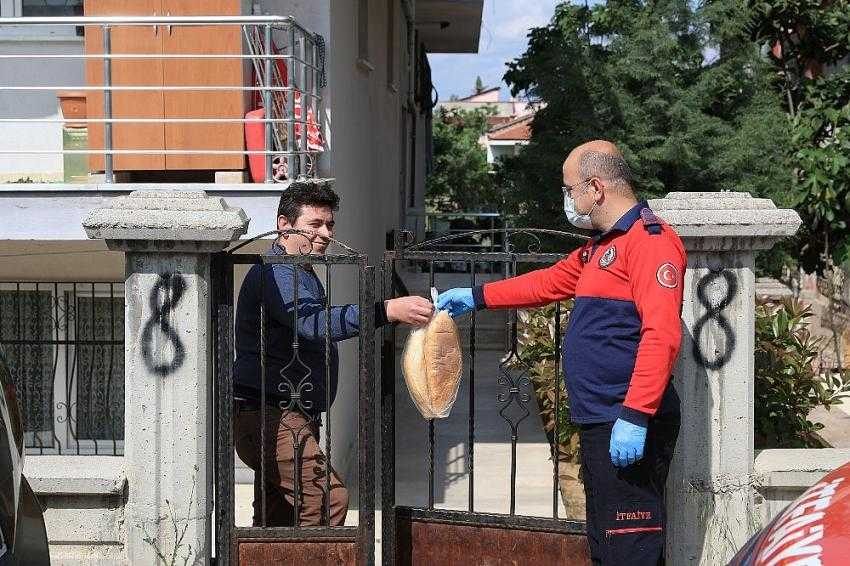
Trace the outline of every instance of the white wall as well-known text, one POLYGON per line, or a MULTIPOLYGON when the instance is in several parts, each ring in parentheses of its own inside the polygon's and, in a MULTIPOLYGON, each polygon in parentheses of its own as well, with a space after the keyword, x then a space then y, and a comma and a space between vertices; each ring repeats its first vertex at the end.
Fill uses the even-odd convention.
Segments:
POLYGON ((760 498, 757 498, 758 522, 760 526, 766 525, 774 518, 789 504, 797 498, 807 489, 822 479, 825 475, 850 461, 850 449, 825 448, 823 449, 775 449, 763 450, 757 453, 754 462, 754 475, 760 498))
MULTIPOLYGON (((261 10, 280 15, 292 15, 304 26, 323 35, 327 45, 328 84, 323 93, 324 116, 329 152, 323 158, 322 175, 336 177, 336 189, 341 197, 341 207, 337 217, 337 239, 369 255, 372 264, 379 262, 385 247, 386 231, 400 226, 403 221, 407 183, 403 176, 402 160, 409 157, 402 144, 402 106, 407 98, 406 23, 400 3, 395 3, 393 42, 389 42, 388 0, 374 0, 369 3, 368 65, 359 60, 357 3, 349 0, 263 0, 261 10), (387 61, 390 48, 394 51, 396 86, 391 87, 387 61)), ((339 392, 332 415, 335 444, 333 460, 349 487, 356 491, 355 432, 357 428, 357 340, 351 340, 341 344, 342 355, 339 392)), ((352 269, 339 268, 332 274, 332 296, 334 303, 355 301, 358 284, 352 269)), ((264 231, 276 212, 271 202, 264 203, 265 211, 248 205, 234 194, 225 197, 229 204, 243 206, 253 219, 248 233, 255 234, 264 231)), ((424 184, 424 129, 420 124, 418 131, 416 166, 417 193, 420 203, 424 184)))
POLYGON ((494 164, 499 159, 508 156, 512 156, 517 154, 519 150, 519 146, 524 145, 522 142, 515 142, 510 141, 506 142, 486 142, 487 160, 488 164, 494 164))
MULTIPOLYGON (((331 173, 337 180, 336 186, 341 198, 337 237, 377 261, 384 248, 386 230, 397 225, 399 150, 398 122, 400 97, 386 86, 386 0, 370 1, 369 24, 369 60, 373 70, 358 62, 358 28, 357 3, 346 0, 332 0, 330 4, 329 81, 331 119, 330 123, 332 152, 331 173)), ((350 431, 349 445, 336 452, 338 462, 352 491, 356 491, 355 433, 359 415, 357 409, 357 341, 349 341, 341 345, 342 358, 339 395, 332 414, 335 431, 350 431)), ((357 283, 351 279, 338 279, 332 291, 337 301, 356 301, 357 283)))
MULTIPOLYGON (((16 149, 48 150, 53 151, 62 149, 62 124, 28 124, 0 123, 0 182, 14 181, 28 176, 35 180, 61 180, 63 175, 62 155, 56 154, 16 156, 4 154, 3 150, 16 149)), ((83 59, 0 59, 0 74, 3 86, 78 86, 84 83, 83 59)), ((59 106, 55 91, 0 91, 0 118, 60 118, 59 106)), ((0 26, 0 54, 78 54, 83 52, 82 38, 54 35, 37 37, 32 35, 8 35, 8 30, 0 26)))

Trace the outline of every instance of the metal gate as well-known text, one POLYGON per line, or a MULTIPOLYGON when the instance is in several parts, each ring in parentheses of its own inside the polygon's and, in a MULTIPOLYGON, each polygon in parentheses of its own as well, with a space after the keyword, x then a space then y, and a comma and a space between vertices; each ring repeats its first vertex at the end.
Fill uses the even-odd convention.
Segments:
MULTIPOLYGON (((398 376, 398 330, 389 326, 383 329, 381 409, 382 451, 382 564, 589 564, 584 522, 560 519, 558 481, 560 464, 550 448, 549 457, 541 457, 538 466, 551 466, 551 511, 522 514, 524 492, 518 488, 518 441, 524 432, 540 426, 529 392, 529 362, 518 353, 517 311, 507 311, 504 322, 504 355, 494 359, 490 375, 483 375, 476 342, 484 334, 477 321, 484 316, 481 312, 460 320, 458 326, 468 324, 464 362, 466 370, 452 415, 446 420, 422 422, 421 441, 406 437, 402 447, 397 446, 397 436, 408 432, 411 420, 399 430, 397 408, 403 407, 407 392, 398 376), (483 443, 475 441, 483 432, 490 438, 499 434, 510 447, 510 456, 501 475, 509 485, 496 486, 475 477, 490 476, 494 462, 479 464, 475 456, 483 443), (444 483, 458 478, 438 477, 436 465, 445 466, 452 456, 455 467, 460 462, 467 484, 466 502, 438 506, 437 495, 444 483), (424 468, 428 477, 413 491, 424 490, 427 494, 407 494, 408 499, 419 497, 419 503, 404 502, 397 492, 397 471, 403 463, 407 474, 411 469, 424 468), (465 448, 460 455, 445 452, 442 463, 435 452, 442 434, 458 434, 458 424, 466 440, 455 445, 465 448), (478 508, 482 493, 500 487, 506 491, 506 507, 500 512, 478 508), (476 381, 499 393, 476 401, 476 381), (479 421, 497 416, 502 425, 481 431, 479 421), (413 452, 413 462, 402 462, 397 455, 397 449, 413 452)), ((504 229, 458 233, 413 245, 407 233, 397 233, 392 251, 385 252, 382 293, 385 298, 410 292, 427 295, 426 288, 407 289, 403 279, 419 279, 421 288, 427 276, 427 287, 468 287, 555 262, 587 238, 573 234, 548 230, 504 229), (548 248, 559 253, 545 253, 548 248)), ((560 376, 561 306, 555 306, 554 339, 556 375, 560 376)))
MULTIPOLYGON (((216 564, 346 564, 369 565, 374 563, 374 492, 375 453, 373 435, 375 425, 374 332, 374 271, 364 255, 332 239, 327 255, 256 253, 244 253, 247 246, 268 246, 271 241, 259 239, 279 232, 269 232, 214 256, 212 278, 214 282, 213 325, 217 354, 215 391, 216 515, 216 564), (259 454, 253 467, 261 485, 276 481, 289 471, 272 469, 267 457, 275 439, 290 433, 294 451, 292 492, 289 506, 266 489, 244 489, 238 501, 235 492, 235 463, 234 412, 248 406, 248 401, 234 401, 234 369, 238 369, 236 331, 250 334, 251 328, 235 329, 237 311, 234 307, 234 294, 239 294, 246 285, 243 309, 248 313, 253 303, 258 310, 258 351, 246 356, 259 362, 259 384, 252 410, 262 424, 278 415, 297 413, 297 424, 285 425, 283 416, 274 431, 259 425, 259 454), (348 508, 359 509, 355 525, 351 512, 344 526, 327 526, 331 511, 331 481, 328 469, 335 449, 336 429, 341 426, 333 412, 319 412, 317 407, 330 407, 335 388, 332 370, 336 359, 341 382, 356 383, 356 461, 357 478, 348 483, 348 490, 357 492, 357 501, 348 508), (302 478, 307 455, 308 432, 320 424, 325 438, 314 435, 323 458, 316 458, 317 466, 324 465, 325 479, 312 487, 323 490, 320 526, 305 526, 308 496, 302 478), (359 340, 356 365, 347 358, 340 358, 331 339, 332 305, 346 301, 359 308, 359 340), (298 295, 307 277, 316 289, 323 288, 327 298, 323 304, 298 295), (253 520, 236 523, 236 510, 250 508, 252 499, 259 499, 253 520), (275 274, 293 278, 291 297, 282 291, 275 274), (283 328, 291 327, 291 342, 272 350, 275 336, 288 336, 283 328), (273 296, 281 296, 283 308, 274 304, 273 296), (338 299, 331 295, 334 291, 351 295, 338 299), (311 315, 312 331, 302 330, 311 315), (270 284, 278 287, 269 295, 270 284), (261 300, 251 303, 251 296, 261 300)), ((237 397, 245 395, 237 381, 237 397)), ((250 317, 241 321, 250 327, 250 317)))

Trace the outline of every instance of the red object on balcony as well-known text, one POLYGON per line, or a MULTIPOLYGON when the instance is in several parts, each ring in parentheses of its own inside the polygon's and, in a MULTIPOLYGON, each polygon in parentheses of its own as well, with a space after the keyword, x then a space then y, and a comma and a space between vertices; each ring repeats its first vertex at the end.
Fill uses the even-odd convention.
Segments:
MULTIPOLYGON (((248 112, 245 116, 246 120, 245 125, 245 137, 246 147, 249 152, 254 151, 265 151, 265 122, 263 122, 265 111, 262 107, 248 112)), ((257 183, 264 182, 265 178, 265 155, 261 153, 248 153, 249 170, 252 180, 257 183)))
MULTIPOLYGON (((255 151, 260 152, 265 150, 265 112, 263 107, 246 113, 245 132, 246 149, 250 152, 255 151)), ((324 142, 312 107, 308 107, 306 120, 307 140, 307 151, 311 153, 324 152, 324 142)), ((265 154, 259 153, 248 153, 249 169, 253 182, 265 182, 265 154)), ((295 91, 294 118, 299 121, 302 115, 301 98, 300 91, 295 91)), ((302 133, 302 124, 297 122, 294 126, 296 140, 300 141, 302 133)), ((274 156, 276 160, 281 158, 278 156, 274 156)))

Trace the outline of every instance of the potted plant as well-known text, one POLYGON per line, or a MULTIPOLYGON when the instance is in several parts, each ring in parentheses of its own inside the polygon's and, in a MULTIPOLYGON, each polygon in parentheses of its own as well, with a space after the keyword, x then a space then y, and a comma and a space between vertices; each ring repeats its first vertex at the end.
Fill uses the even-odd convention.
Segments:
POLYGON ((85 120, 87 116, 86 105, 86 93, 81 91, 57 91, 57 96, 62 114, 65 120, 69 120, 63 126, 67 128, 84 128, 88 125, 85 120))

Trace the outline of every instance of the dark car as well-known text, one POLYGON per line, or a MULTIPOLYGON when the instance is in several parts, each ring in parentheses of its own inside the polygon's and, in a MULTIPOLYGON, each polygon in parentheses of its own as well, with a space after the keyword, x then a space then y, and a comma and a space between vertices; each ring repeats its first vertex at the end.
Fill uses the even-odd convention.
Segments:
POLYGON ((0 566, 15 565, 50 565, 48 544, 42 509, 23 473, 24 449, 24 432, 22 416, 13 380, 4 356, 0 350, 0 387, 2 391, 0 398, 0 566))
POLYGON ((776 517, 772 522, 753 537, 733 558, 728 566, 801 566, 806 565, 841 566, 850 564, 850 462, 829 474, 807 490, 776 517))

